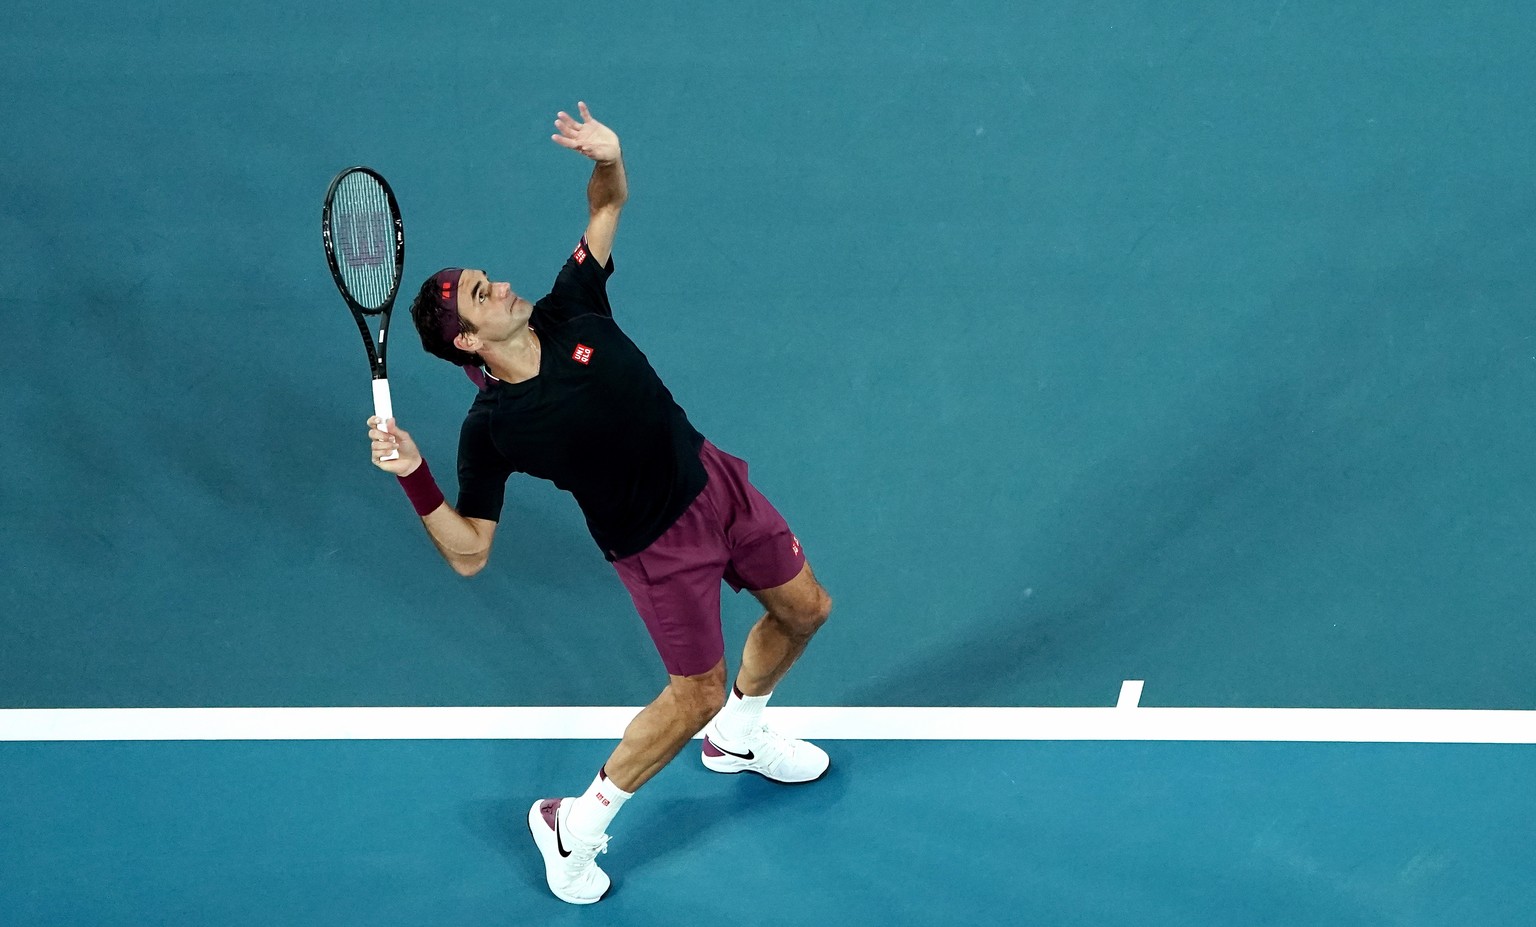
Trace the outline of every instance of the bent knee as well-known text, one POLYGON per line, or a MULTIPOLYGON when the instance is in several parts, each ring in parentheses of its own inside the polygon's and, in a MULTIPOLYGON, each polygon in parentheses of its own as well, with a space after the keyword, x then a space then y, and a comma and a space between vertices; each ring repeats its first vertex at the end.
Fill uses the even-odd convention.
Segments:
POLYGON ((724 707, 726 700, 725 676, 723 667, 700 676, 686 677, 674 677, 668 686, 678 711, 683 718, 696 723, 696 729, 700 729, 706 724, 724 707))
POLYGON ((833 604, 832 599, 825 589, 818 586, 816 604, 812 611, 811 617, 815 627, 819 628, 826 623, 830 616, 833 604))
POLYGON ((794 607, 780 611, 774 615, 781 623, 795 633, 806 636, 816 633, 829 619, 832 608, 832 599, 826 591, 818 585, 813 596, 807 601, 794 607))

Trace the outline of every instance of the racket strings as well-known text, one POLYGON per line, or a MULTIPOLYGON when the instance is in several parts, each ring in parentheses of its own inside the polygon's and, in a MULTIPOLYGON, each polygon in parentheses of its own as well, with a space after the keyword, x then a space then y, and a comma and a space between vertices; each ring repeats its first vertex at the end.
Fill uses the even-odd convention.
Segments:
POLYGON ((342 179, 333 200, 332 218, 333 232, 341 259, 338 263, 348 293, 360 305, 371 310, 378 310, 390 300, 398 283, 396 260, 396 243, 393 213, 385 190, 370 174, 355 171, 342 179))

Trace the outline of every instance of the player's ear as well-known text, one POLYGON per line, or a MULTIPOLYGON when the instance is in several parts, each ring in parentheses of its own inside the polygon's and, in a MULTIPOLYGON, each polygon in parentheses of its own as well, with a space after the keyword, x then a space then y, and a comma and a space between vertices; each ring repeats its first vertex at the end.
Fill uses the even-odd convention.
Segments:
POLYGON ((480 345, 478 339, 474 334, 461 332, 453 339, 453 346, 458 349, 467 353, 476 353, 480 345))

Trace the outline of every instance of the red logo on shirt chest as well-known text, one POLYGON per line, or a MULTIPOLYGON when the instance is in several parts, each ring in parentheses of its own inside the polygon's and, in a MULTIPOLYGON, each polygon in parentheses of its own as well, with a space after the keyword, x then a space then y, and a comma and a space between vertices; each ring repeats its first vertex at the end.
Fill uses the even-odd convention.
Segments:
POLYGON ((584 365, 588 365, 593 353, 593 348, 578 343, 572 355, 572 359, 584 365))

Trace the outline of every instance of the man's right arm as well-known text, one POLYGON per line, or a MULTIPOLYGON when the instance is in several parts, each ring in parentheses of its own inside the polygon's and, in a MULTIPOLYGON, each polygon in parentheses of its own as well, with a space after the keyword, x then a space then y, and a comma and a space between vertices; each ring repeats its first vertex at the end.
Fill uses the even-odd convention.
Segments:
POLYGON ((376 417, 368 419, 373 461, 376 466, 399 477, 416 508, 431 541, 451 567, 462 576, 472 576, 483 568, 488 560, 497 522, 485 519, 463 517, 444 500, 412 438, 391 419, 388 432, 381 430, 376 417), (392 450, 399 453, 394 459, 383 460, 392 450))

